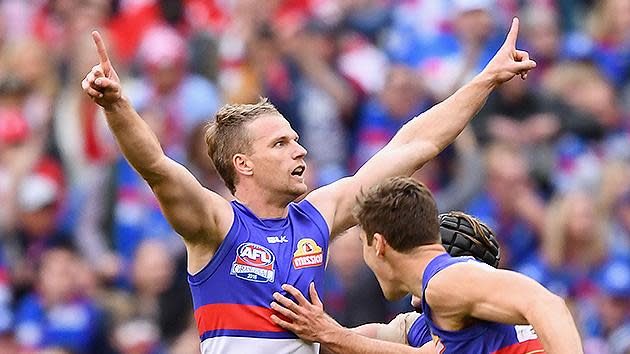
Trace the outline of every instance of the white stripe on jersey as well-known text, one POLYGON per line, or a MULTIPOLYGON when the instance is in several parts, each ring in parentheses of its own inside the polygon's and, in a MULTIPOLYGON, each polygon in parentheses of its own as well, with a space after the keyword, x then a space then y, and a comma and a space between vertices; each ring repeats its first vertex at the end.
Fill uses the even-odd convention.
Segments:
POLYGON ((308 344, 300 339, 273 339, 223 336, 221 337, 208 338, 201 342, 200 346, 202 354, 241 354, 245 353, 254 354, 260 353, 261 354, 318 354, 320 347, 319 343, 308 344))
POLYGON ((518 342, 524 342, 529 340, 536 339, 538 338, 537 334, 531 325, 516 325, 514 326, 517 337, 518 342))

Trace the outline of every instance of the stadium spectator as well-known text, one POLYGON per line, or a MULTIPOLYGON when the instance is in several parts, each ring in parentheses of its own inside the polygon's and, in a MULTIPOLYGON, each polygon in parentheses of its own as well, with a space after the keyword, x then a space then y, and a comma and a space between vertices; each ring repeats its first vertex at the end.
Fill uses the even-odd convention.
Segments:
POLYGON ((67 248, 53 248, 43 253, 37 274, 36 290, 25 297, 18 306, 15 318, 15 328, 17 340, 23 350, 51 350, 57 348, 77 353, 99 353, 99 348, 98 338, 101 333, 101 327, 102 314, 92 299, 85 297, 77 286, 75 274, 82 271, 77 260, 77 256, 67 248))
POLYGON ((517 269, 537 280, 559 295, 574 301, 584 301, 594 294, 595 284, 592 278, 608 258, 605 231, 605 221, 598 206, 598 198, 585 190, 578 190, 557 197, 550 203, 541 240, 541 250, 538 254, 532 253, 534 259, 530 259, 517 269))
POLYGON ((535 253, 539 243, 538 239, 543 227, 543 221, 545 213, 545 205, 529 174, 530 168, 526 159, 521 150, 512 146, 499 143, 495 143, 487 148, 486 155, 486 174, 485 185, 472 200, 466 209, 468 214, 475 215, 495 230, 502 248, 502 267, 512 269, 521 263, 530 255, 535 253))
POLYGON ((387 320, 390 316, 390 306, 384 299, 376 279, 362 260, 360 242, 357 228, 353 228, 333 243, 330 249, 331 254, 329 264, 330 271, 326 275, 322 295, 328 305, 327 309, 342 325, 353 327, 370 322, 387 320))
POLYGON ((598 292, 591 307, 582 308, 582 329, 585 345, 585 353, 592 354, 598 353, 625 354, 630 347, 628 335, 630 328, 630 258, 616 258, 606 263, 602 270, 595 276, 598 292))

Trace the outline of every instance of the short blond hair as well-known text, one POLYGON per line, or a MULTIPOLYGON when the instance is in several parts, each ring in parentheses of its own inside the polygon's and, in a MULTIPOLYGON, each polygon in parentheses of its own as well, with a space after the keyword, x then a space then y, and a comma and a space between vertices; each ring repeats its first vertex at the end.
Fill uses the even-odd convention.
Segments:
POLYGON ((235 194, 237 179, 236 171, 231 160, 235 154, 242 153, 248 154, 251 153, 251 142, 244 125, 264 115, 271 114, 280 114, 274 105, 266 98, 261 97, 257 103, 253 104, 231 104, 225 105, 218 110, 213 120, 206 125, 205 134, 205 138, 208 148, 208 155, 211 159, 217 171, 232 194, 235 194))

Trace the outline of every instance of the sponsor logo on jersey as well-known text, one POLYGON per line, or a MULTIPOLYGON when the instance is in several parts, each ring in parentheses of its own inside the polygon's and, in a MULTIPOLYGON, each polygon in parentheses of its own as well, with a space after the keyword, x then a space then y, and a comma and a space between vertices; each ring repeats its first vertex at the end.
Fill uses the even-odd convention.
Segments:
POLYGON ((309 238, 303 238, 298 242, 297 249, 294 253, 293 261, 293 265, 295 269, 301 269, 303 268, 319 266, 323 264, 323 255, 322 248, 313 240, 309 238))
POLYGON ((269 236, 266 238, 268 243, 274 244, 277 243, 288 243, 288 240, 286 236, 284 235, 280 235, 282 236, 269 236))
POLYGON ((434 344, 434 348, 435 348, 437 354, 442 354, 444 353, 446 349, 444 345, 441 341, 439 337, 435 335, 432 335, 432 339, 434 344))
POLYGON ((232 265, 230 274, 242 279, 255 282, 273 282, 275 273, 274 267, 275 257, 273 253, 268 249, 255 243, 248 242, 240 245, 237 249, 237 253, 236 258, 232 265))

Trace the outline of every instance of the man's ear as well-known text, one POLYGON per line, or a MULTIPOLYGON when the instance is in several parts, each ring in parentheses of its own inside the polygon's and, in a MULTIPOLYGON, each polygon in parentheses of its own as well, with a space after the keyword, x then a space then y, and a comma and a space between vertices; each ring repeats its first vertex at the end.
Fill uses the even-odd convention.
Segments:
POLYGON ((234 166, 237 173, 238 174, 250 176, 253 175, 253 169, 254 165, 247 155, 238 153, 234 155, 232 161, 234 166))
POLYGON ((375 233, 373 238, 373 242, 377 257, 378 256, 384 256, 385 254, 388 250, 390 246, 388 245, 387 241, 383 235, 379 233, 375 233))

